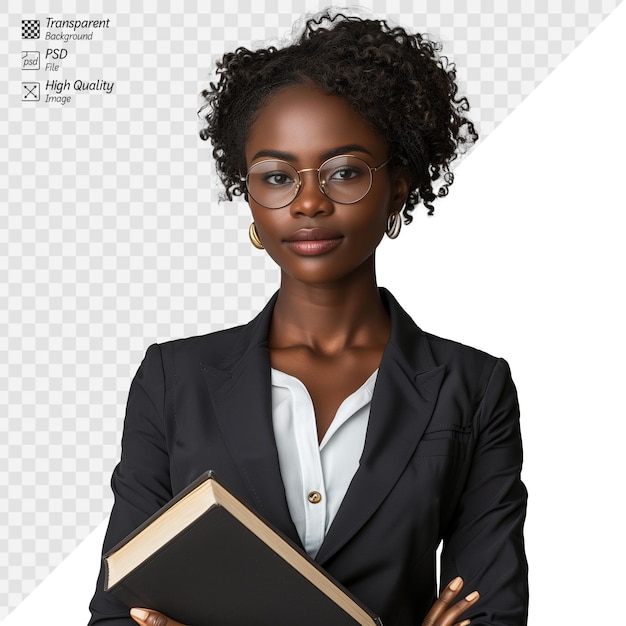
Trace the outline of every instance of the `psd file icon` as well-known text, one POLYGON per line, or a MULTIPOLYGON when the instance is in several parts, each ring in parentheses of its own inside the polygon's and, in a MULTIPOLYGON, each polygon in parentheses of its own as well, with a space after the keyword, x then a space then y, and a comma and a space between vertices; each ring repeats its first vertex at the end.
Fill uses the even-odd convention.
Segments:
POLYGON ((22 82, 22 101, 40 101, 40 82, 22 82))
POLYGON ((22 20, 22 39, 40 39, 40 20, 22 20))
POLYGON ((40 70, 40 51, 22 51, 22 70, 40 70))

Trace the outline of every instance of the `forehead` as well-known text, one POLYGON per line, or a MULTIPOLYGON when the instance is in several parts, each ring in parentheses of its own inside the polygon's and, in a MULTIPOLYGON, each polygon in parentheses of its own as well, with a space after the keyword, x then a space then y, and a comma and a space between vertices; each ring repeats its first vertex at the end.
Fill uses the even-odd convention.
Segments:
POLYGON ((264 151, 283 152, 294 156, 293 160, 297 162, 315 163, 326 154, 342 146, 358 145, 362 146, 375 157, 386 157, 387 143, 382 135, 370 127, 364 118, 352 109, 344 97, 329 94, 312 84, 301 84, 288 87, 271 96, 257 113, 248 133, 245 149, 248 165, 256 158, 257 153, 264 151))

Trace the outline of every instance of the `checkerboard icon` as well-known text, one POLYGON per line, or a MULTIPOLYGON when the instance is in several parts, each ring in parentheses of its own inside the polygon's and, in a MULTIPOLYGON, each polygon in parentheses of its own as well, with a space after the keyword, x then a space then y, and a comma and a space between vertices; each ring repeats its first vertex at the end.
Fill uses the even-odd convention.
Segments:
POLYGON ((40 39, 40 20, 22 20, 22 39, 40 39))

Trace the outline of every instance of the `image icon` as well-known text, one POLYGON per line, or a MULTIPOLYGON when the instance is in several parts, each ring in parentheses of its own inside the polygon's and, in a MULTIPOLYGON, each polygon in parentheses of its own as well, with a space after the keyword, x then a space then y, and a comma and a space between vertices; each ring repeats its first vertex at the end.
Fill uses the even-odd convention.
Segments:
POLYGON ((40 70, 40 51, 22 51, 22 70, 40 70))
POLYGON ((22 20, 22 39, 40 39, 40 20, 22 20))
POLYGON ((40 82, 23 82, 22 101, 40 101, 40 82))

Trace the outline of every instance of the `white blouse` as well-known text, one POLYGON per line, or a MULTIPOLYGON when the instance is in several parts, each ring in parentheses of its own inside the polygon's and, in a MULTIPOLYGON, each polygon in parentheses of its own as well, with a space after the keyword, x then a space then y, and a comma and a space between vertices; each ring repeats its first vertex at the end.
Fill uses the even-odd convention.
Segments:
POLYGON ((357 470, 364 446, 372 398, 378 370, 373 373, 362 386, 343 401, 319 445, 313 402, 304 384, 297 378, 272 368, 271 373, 272 395, 272 417, 281 473, 285 489, 288 508, 304 548, 313 558, 317 553, 357 470))

